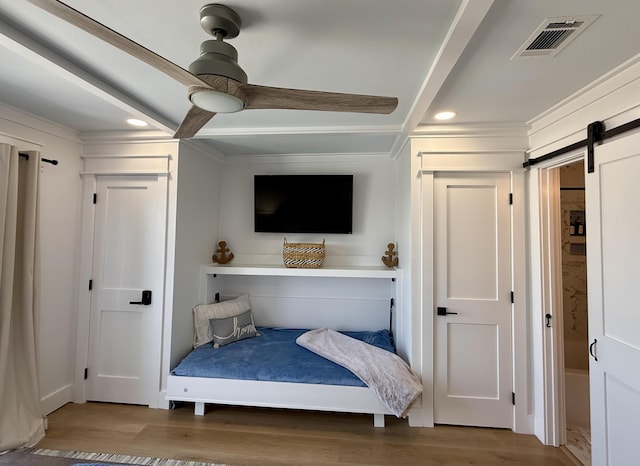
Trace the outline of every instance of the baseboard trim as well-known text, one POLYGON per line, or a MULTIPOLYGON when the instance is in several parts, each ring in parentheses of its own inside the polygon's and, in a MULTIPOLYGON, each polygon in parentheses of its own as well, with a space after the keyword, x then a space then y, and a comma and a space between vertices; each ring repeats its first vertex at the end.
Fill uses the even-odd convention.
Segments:
POLYGON ((72 402, 73 388, 73 384, 68 384, 49 394, 41 398, 41 407, 45 415, 47 415, 68 403, 72 402))

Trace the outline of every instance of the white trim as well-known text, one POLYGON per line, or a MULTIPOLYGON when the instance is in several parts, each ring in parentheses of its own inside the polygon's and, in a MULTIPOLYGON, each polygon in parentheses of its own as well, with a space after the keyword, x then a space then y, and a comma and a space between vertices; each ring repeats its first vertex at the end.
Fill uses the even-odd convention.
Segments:
POLYGON ((172 157, 171 154, 163 154, 159 155, 153 154, 145 155, 147 154, 135 154, 131 155, 123 154, 107 154, 109 155, 101 154, 83 154, 80 158, 84 160, 87 159, 137 159, 141 158, 146 159, 168 159, 172 157))
POLYGON ((494 122, 490 123, 438 124, 421 125, 416 128, 411 135, 414 138, 427 137, 431 138, 438 137, 451 137, 455 136, 487 138, 511 136, 526 136, 530 128, 529 125, 519 123, 503 122, 494 122))
POLYGON ((204 403, 296 409, 388 415, 393 415, 378 399, 368 387, 327 385, 281 382, 176 376, 168 375, 166 399, 176 401, 196 402, 196 415, 203 414, 204 403))
POLYGON ((84 377, 84 371, 88 366, 89 338, 91 301, 91 292, 88 288, 89 280, 92 280, 94 239, 95 213, 95 206, 93 202, 93 195, 96 191, 96 177, 84 177, 82 192, 82 207, 80 237, 80 255, 78 305, 76 340, 76 359, 74 375, 74 400, 77 404, 86 402, 86 385, 84 377))
POLYGON ((434 100, 437 94, 472 39, 476 31, 487 15, 494 1, 490 0, 463 0, 437 53, 422 85, 417 97, 408 113, 403 125, 403 132, 410 133, 417 127, 434 100))
MULTIPOLYGON (((433 425, 433 343, 434 339, 433 320, 434 295, 433 254, 433 178, 437 172, 507 172, 511 174, 514 203, 511 234, 513 247, 512 260, 513 266, 512 283, 518 295, 514 304, 513 329, 521 333, 513 333, 513 384, 517 391, 512 430, 521 433, 534 433, 533 403, 531 399, 533 387, 528 383, 530 375, 530 355, 527 341, 530 325, 527 309, 529 298, 526 285, 526 268, 525 239, 526 226, 525 209, 525 185, 523 164, 526 142, 519 134, 516 138, 519 150, 511 149, 513 141, 509 138, 497 141, 482 137, 474 138, 465 134, 461 137, 446 137, 446 144, 434 143, 434 139, 427 137, 412 138, 412 168, 420 176, 412 183, 419 188, 420 216, 412 209, 412 246, 422 253, 412 255, 419 260, 414 260, 412 272, 413 301, 414 351, 421 351, 421 373, 425 385, 423 395, 422 413, 425 421, 424 425, 433 425), (435 153, 429 150, 435 147, 439 148, 435 153), (486 145, 494 146, 492 152, 486 145)), ((412 198, 412 203, 419 201, 412 198)))
MULTIPOLYGON (((527 124, 534 128, 531 134, 535 134, 557 124, 561 118, 565 118, 590 105, 595 101, 606 97, 613 92, 627 85, 634 80, 637 73, 633 68, 640 64, 640 54, 638 54, 582 88, 532 119, 527 124)), ((629 108, 638 104, 631 102, 629 108)))
POLYGON ((421 356, 423 371, 423 399, 427 399, 429 404, 423 402, 423 408, 428 418, 429 426, 433 426, 435 418, 434 393, 435 359, 435 334, 433 313, 435 298, 435 277, 433 264, 435 263, 434 248, 434 178, 434 172, 423 172, 421 178, 421 216, 422 221, 421 240, 422 246, 420 282, 421 297, 420 301, 421 333, 421 356))
POLYGON ((59 408, 72 401, 73 388, 73 384, 68 384, 63 386, 57 390, 41 398, 41 409, 46 416, 59 408))
POLYGON ((526 273, 524 269, 527 262, 526 257, 526 233, 525 184, 524 169, 511 171, 511 191, 514 195, 513 199, 511 223, 512 239, 512 287, 514 294, 512 329, 513 341, 513 384, 516 402, 514 410, 513 430, 517 433, 532 433, 534 429, 534 422, 530 398, 532 390, 529 381, 529 371, 518 368, 529 368, 528 349, 527 344, 516 344, 522 337, 528 335, 528 306, 526 273))
POLYGON ((0 20, 3 31, 0 35, 0 43, 8 49, 38 65, 110 104, 129 113, 133 116, 149 122, 154 126, 168 132, 173 130, 174 124, 141 102, 94 75, 80 63, 62 55, 19 30, 14 24, 0 20))
POLYGON ((115 170, 107 171, 83 171, 78 174, 81 176, 143 176, 147 175, 152 176, 167 176, 171 173, 167 170, 163 171, 145 170, 137 170, 135 171, 123 169, 122 171, 115 170))
POLYGON ((398 276, 398 271, 394 268, 390 268, 383 266, 324 266, 320 268, 288 268, 281 264, 277 265, 273 264, 245 264, 229 263, 231 264, 220 265, 212 264, 203 266, 202 273, 208 275, 216 274, 225 275, 279 276, 294 276, 356 278, 389 278, 396 279, 398 276))
MULTIPOLYGON (((557 285, 562 282, 561 240, 560 235, 561 227, 558 223, 560 206, 559 191, 560 186, 558 168, 573 162, 585 159, 585 151, 582 149, 542 163, 532 169, 538 181, 538 190, 531 206, 538 205, 539 219, 539 236, 531 240, 539 239, 540 250, 539 263, 534 265, 540 270, 540 306, 532 308, 534 326, 539 328, 539 337, 538 344, 541 351, 541 367, 540 378, 536 378, 541 395, 541 408, 536 410, 540 420, 538 436, 546 445, 560 446, 566 442, 565 417, 563 330, 562 287, 557 285), (546 327, 546 313, 551 314, 551 328, 546 327)), ((537 290, 532 290, 533 295, 537 290)))
POLYGON ((402 128, 400 125, 371 125, 367 126, 353 126, 345 127, 339 126, 309 127, 278 127, 272 128, 268 127, 256 128, 251 127, 245 128, 204 128, 198 133, 198 137, 220 137, 226 139, 233 139, 234 137, 259 136, 288 135, 321 135, 344 134, 373 134, 378 135, 393 134, 401 132, 402 128))
POLYGON ((378 153, 364 152, 362 153, 334 153, 320 154, 316 153, 306 154, 258 155, 235 155, 226 161, 226 163, 257 163, 261 164, 280 163, 309 163, 326 162, 329 160, 336 163, 341 162, 354 162, 370 164, 375 163, 388 162, 389 157, 389 153, 385 152, 378 153))
POLYGON ((391 159, 395 161, 399 158, 403 151, 410 142, 411 140, 409 136, 405 134, 399 134, 396 138, 389 153, 391 159))
MULTIPOLYGON (((77 132, 69 128, 56 123, 23 111, 19 109, 0 102, 0 119, 12 124, 21 126, 37 133, 42 133, 54 136, 64 140, 70 141, 78 144, 82 143, 77 132)), ((23 140, 37 145, 43 147, 39 142, 23 140)), ((11 134, 6 134, 7 136, 16 138, 11 134)))
POLYGON ((148 129, 149 130, 134 130, 89 131, 84 131, 79 134, 84 143, 89 144, 109 143, 116 144, 147 143, 166 142, 174 140, 173 136, 165 131, 148 129))

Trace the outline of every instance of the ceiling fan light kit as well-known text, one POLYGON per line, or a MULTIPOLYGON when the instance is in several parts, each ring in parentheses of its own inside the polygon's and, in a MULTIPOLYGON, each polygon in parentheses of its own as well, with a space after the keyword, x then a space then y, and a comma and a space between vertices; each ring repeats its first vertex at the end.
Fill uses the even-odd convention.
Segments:
POLYGON ((244 108, 244 101, 241 99, 232 95, 212 90, 202 89, 191 94, 190 99, 193 104, 202 109, 214 113, 232 113, 240 111, 244 108))
POLYGON ((193 105, 176 131, 175 138, 191 138, 218 113, 229 113, 252 109, 281 109, 383 114, 388 114, 394 111, 398 103, 397 98, 371 95, 350 94, 264 86, 248 84, 247 76, 237 62, 238 56, 236 49, 222 40, 236 37, 240 33, 241 18, 235 11, 221 4, 207 4, 200 9, 200 21, 202 28, 217 39, 203 42, 201 46, 201 56, 193 62, 187 70, 157 54, 58 0, 27 0, 31 3, 154 67, 188 87, 189 99, 193 105))

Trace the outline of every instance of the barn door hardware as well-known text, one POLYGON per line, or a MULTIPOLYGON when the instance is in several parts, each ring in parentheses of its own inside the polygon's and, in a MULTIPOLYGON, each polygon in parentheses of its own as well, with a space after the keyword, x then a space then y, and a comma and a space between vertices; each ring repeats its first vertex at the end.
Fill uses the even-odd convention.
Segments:
POLYGON ((595 143, 602 141, 604 137, 604 124, 600 121, 595 121, 587 126, 587 173, 593 173, 595 169, 594 153, 594 149, 595 143))
POLYGON ((595 346, 597 343, 597 339, 594 338, 593 342, 590 344, 589 349, 589 353, 597 363, 598 359, 594 352, 595 346))

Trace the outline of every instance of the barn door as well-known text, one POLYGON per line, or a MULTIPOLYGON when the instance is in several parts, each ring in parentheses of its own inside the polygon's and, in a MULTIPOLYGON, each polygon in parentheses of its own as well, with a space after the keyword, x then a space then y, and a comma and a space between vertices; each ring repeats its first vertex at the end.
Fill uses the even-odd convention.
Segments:
POLYGON ((435 216, 434 220, 435 294, 435 361, 434 414, 436 423, 512 428, 513 424, 512 386, 512 350, 511 327, 512 318, 511 287, 511 212, 509 199, 510 175, 505 173, 457 173, 436 175, 434 182, 435 216))
POLYGON ((90 325, 87 383, 87 400, 149 405, 154 394, 158 393, 160 376, 165 250, 166 211, 166 178, 154 176, 100 176, 97 180, 90 325))
POLYGON ((638 238, 640 227, 640 185, 637 178, 640 173, 640 132, 599 146, 595 150, 595 172, 586 174, 587 257, 590 354, 592 461, 593 465, 623 465, 640 464, 640 443, 637 436, 640 431, 640 313, 638 303, 638 287, 640 283, 640 244, 638 238))

